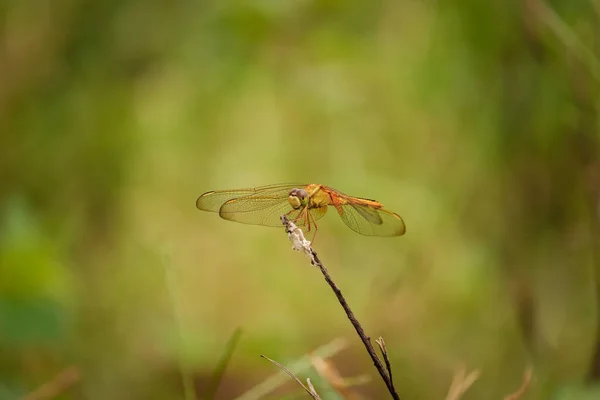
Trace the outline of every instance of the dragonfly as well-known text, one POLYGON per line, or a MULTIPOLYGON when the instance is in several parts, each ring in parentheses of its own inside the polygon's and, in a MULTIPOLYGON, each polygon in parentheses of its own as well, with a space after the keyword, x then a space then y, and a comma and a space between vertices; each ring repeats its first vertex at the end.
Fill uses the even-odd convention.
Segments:
POLYGON ((284 214, 298 226, 310 231, 314 229, 315 235, 318 228, 317 221, 325 215, 329 207, 333 207, 347 226, 354 231, 362 235, 386 237, 401 236, 405 234, 406 228, 403 219, 397 214, 383 208, 382 204, 375 200, 350 196, 330 187, 320 184, 294 184, 287 183, 262 186, 254 188, 210 191, 199 196, 195 206, 200 210, 218 213, 220 217, 226 220, 247 224, 277 227, 282 225, 280 218, 284 214))

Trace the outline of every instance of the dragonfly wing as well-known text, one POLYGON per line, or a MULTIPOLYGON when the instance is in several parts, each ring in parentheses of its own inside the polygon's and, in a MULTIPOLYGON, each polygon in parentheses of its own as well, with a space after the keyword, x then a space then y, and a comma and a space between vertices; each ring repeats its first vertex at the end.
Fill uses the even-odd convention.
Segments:
MULTIPOLYGON (((234 199, 227 202, 220 208, 219 215, 224 219, 247 224, 277 227, 282 225, 280 218, 284 214, 299 227, 304 227, 309 225, 309 221, 305 220, 305 215, 301 209, 293 209, 286 198, 282 199, 276 196, 272 197, 265 193, 256 195, 248 196, 238 199, 234 199)), ((310 209, 311 217, 310 224, 324 216, 327 210, 327 206, 310 209)))
POLYGON ((383 220, 376 209, 371 207, 365 206, 361 206, 351 205, 357 213, 365 219, 372 224, 379 225, 383 224, 383 220))
POLYGON ((336 206, 338 213, 346 225, 353 230, 358 233, 369 236, 400 236, 404 234, 406 229, 404 222, 400 216, 392 212, 387 210, 366 205, 349 203, 336 206))
POLYGON ((214 212, 218 212, 223 204, 229 200, 255 195, 259 193, 268 193, 285 192, 289 193, 292 189, 296 187, 300 188, 306 186, 302 184, 284 183, 286 184, 281 184, 269 185, 253 188, 227 190, 211 191, 205 193, 198 197, 196 203, 196 207, 200 210, 214 212))
POLYGON ((241 190, 214 191, 210 191, 205 193, 198 197, 196 203, 196 207, 200 210, 214 212, 218 212, 221 207, 225 202, 234 198, 242 197, 253 194, 253 189, 239 189, 241 190))
POLYGON ((289 193, 292 188, 286 187, 284 188, 268 189, 254 194, 232 199, 225 202, 219 209, 219 215, 224 219, 248 224, 270 226, 281 226, 280 215, 287 214, 291 220, 297 217, 300 211, 292 208, 288 201, 288 197, 289 193))
POLYGON ((328 207, 326 206, 321 206, 323 207, 314 208, 310 210, 312 216, 314 220, 317 220, 321 218, 326 214, 328 207))

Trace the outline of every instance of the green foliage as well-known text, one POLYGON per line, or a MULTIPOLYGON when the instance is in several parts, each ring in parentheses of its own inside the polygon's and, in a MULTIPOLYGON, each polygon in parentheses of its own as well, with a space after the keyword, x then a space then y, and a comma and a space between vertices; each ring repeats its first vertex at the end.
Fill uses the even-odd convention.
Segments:
MULTIPOLYGON (((245 333, 228 365, 216 398, 236 398, 274 372, 258 355, 267 354, 283 363, 340 335, 352 338, 352 348, 334 358, 344 376, 375 373, 333 298, 314 269, 291 250, 282 230, 232 224, 194 208, 194 199, 206 190, 253 186, 288 181, 324 183, 350 194, 377 199, 406 219, 407 235, 399 239, 372 239, 353 234, 331 210, 321 221, 315 247, 371 335, 385 335, 396 373, 396 385, 403 398, 443 398, 457 364, 479 369, 482 375, 466 395, 472 398, 501 398, 516 388, 526 366, 533 363, 536 377, 527 398, 592 398, 600 372, 598 347, 599 139, 598 11, 593 2, 503 2, 317 1, 191 2, 70 0, 56 3, 4 2, 0 8, 3 23, 0 89, 0 399, 28 393, 73 363, 82 369, 84 380, 62 394, 67 398, 183 398, 178 362, 183 361, 201 395, 231 332, 241 326, 245 333), (166 245, 176 286, 164 280, 163 258, 166 245)), ((359 390, 374 398, 382 398, 375 382, 359 390)), ((327 390, 317 375, 313 377, 320 390, 327 390)))

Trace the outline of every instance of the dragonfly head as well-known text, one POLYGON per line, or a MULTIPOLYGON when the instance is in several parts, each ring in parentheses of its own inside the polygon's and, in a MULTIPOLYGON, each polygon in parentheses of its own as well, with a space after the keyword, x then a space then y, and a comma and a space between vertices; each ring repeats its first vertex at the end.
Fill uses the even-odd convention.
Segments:
POLYGON ((297 189, 295 188, 290 191, 289 195, 288 200, 291 206, 295 209, 303 208, 308 204, 309 196, 307 192, 303 189, 297 189))

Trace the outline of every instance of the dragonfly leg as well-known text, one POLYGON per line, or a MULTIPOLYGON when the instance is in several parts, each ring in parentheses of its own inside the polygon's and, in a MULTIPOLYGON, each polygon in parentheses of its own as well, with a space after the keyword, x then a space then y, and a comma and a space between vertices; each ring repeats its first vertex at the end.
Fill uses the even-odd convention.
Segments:
POLYGON ((310 224, 310 219, 312 218, 314 226, 314 232, 311 242, 313 245, 314 243, 318 229, 318 225, 317 224, 316 219, 309 211, 308 213, 309 222, 310 224))
MULTIPOLYGON (((315 217, 309 211, 308 207, 305 207, 293 220, 294 223, 298 225, 298 221, 302 222, 301 226, 306 226, 306 233, 310 232, 314 225, 314 232, 312 240, 313 243, 316 236, 317 230, 318 229, 315 217), (312 220, 312 226, 311 223, 311 218, 312 220)), ((288 215, 297 210, 292 210, 285 215, 288 215)))
MULTIPOLYGON (((297 225, 299 218, 302 214, 303 213, 299 213, 296 217, 292 218, 291 219, 292 222, 297 225)), ((293 209, 291 210, 285 214, 289 219, 290 215, 296 211, 298 211, 295 209, 293 209)))
MULTIPOLYGON (((305 213, 306 208, 302 210, 301 210, 296 217, 292 219, 292 222, 298 226, 300 220, 302 223, 299 227, 306 225, 307 223, 304 213, 305 213), (302 219, 301 221, 301 217, 304 217, 303 221, 302 219)), ((297 211, 298 210, 294 209, 289 212, 285 215, 288 215, 295 211, 297 211)))

